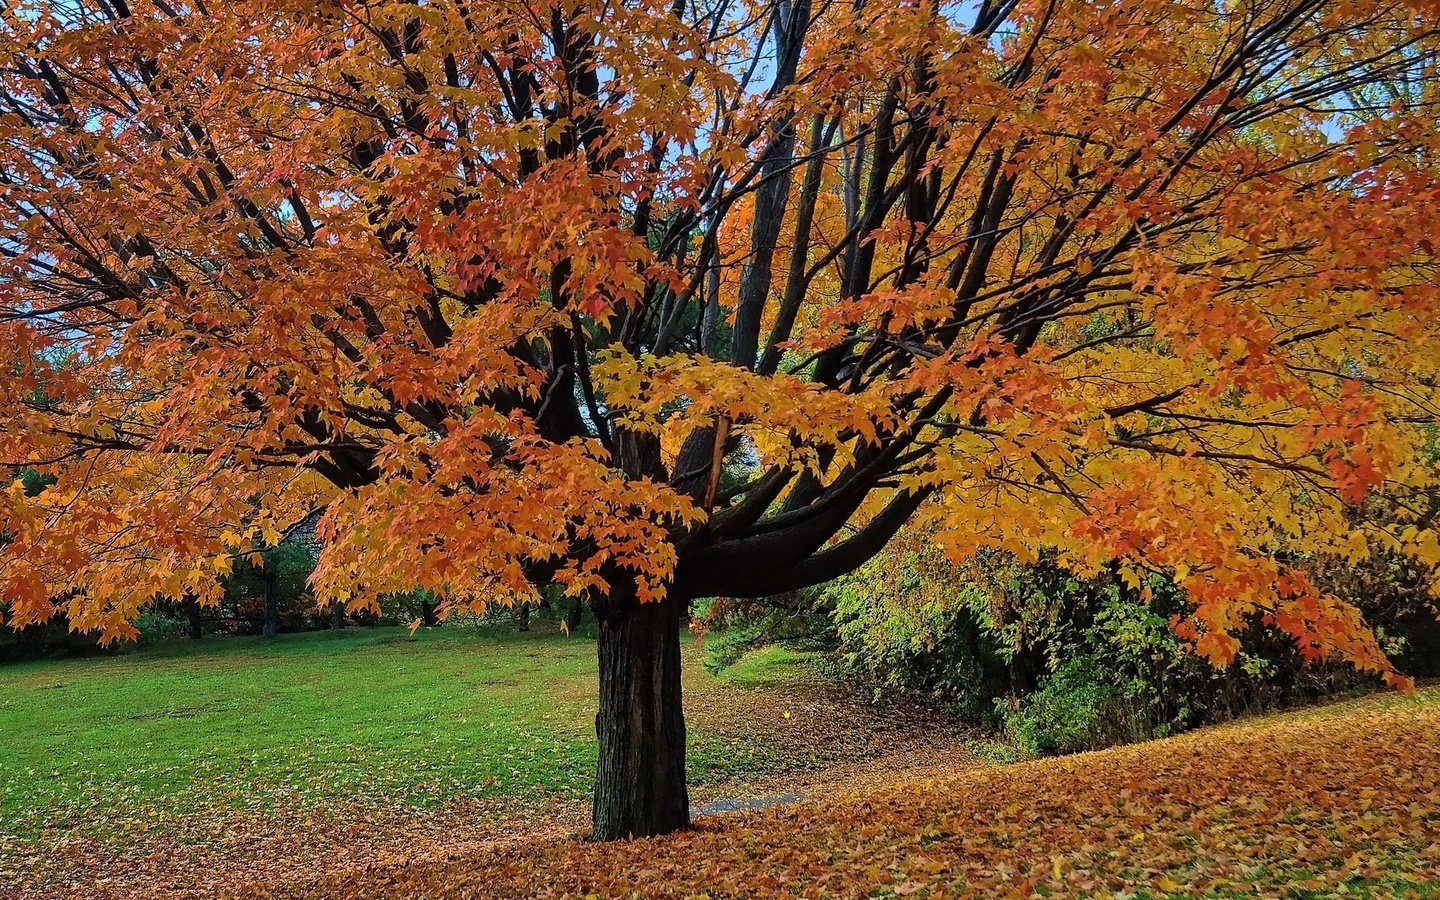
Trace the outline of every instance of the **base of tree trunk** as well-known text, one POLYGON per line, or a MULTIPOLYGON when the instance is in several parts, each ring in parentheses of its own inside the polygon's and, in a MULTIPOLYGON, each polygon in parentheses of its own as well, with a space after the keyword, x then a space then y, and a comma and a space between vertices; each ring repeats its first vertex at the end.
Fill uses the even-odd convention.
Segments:
POLYGON ((596 723, 599 757, 593 807, 594 839, 599 841, 663 834, 685 827, 689 822, 689 803, 685 777, 685 727, 681 693, 680 614, 683 604, 670 600, 654 603, 638 603, 631 592, 624 594, 613 592, 597 615, 600 695, 596 723))

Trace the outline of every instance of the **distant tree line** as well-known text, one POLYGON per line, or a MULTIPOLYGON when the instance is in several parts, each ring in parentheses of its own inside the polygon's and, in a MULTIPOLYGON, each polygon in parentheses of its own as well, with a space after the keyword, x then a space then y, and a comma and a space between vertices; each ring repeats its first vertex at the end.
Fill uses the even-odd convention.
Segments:
MULTIPOLYGON (((350 610, 338 603, 320 607, 308 583, 318 561, 319 544, 314 535, 313 518, 257 557, 237 556, 218 604, 204 606, 193 599, 158 600, 141 613, 136 622, 141 643, 185 639, 198 640, 206 636, 257 635, 273 637, 279 634, 328 629, 418 624, 422 627, 441 627, 438 598, 424 589, 384 597, 378 611, 368 609, 350 610)), ((0 630, 0 662, 57 655, 86 655, 114 651, 101 645, 95 633, 73 631, 63 611, 50 620, 19 629, 0 630)), ((584 604, 553 591, 544 594, 538 606, 496 607, 488 618, 529 632, 534 620, 575 633, 582 627, 584 604)), ((16 475, 27 493, 36 495, 54 480, 27 468, 16 475)), ((0 532, 0 547, 7 540, 0 532)))

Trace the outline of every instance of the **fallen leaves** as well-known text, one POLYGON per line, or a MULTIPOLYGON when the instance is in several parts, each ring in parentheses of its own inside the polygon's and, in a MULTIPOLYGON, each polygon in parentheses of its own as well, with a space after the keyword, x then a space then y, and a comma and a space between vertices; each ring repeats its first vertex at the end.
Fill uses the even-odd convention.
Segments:
POLYGON ((1336 895, 1417 896, 1440 874, 1440 712, 1431 693, 1422 704, 1387 698, 1107 751, 910 782, 836 799, 825 799, 705 821, 688 832, 663 838, 597 845, 572 840, 541 840, 513 847, 336 873, 304 883, 236 887, 236 897, 326 897, 847 896, 1099 897, 1336 895))

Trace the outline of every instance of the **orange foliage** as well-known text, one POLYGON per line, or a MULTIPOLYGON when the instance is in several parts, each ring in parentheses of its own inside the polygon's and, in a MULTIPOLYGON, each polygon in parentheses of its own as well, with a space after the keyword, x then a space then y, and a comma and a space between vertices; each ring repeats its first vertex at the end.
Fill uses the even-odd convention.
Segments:
POLYGON ((1440 233, 1440 8, 1427 0, 896 3, 543 0, 414 3, 263 0, 209 5, 38 2, 0 12, 4 64, 0 146, 0 465, 36 468, 59 479, 39 496, 0 493, 0 588, 6 622, 17 627, 65 611, 74 627, 127 636, 139 607, 158 596, 213 599, 234 558, 273 544, 314 510, 324 509, 318 595, 361 606, 390 591, 429 588, 451 609, 526 598, 551 582, 598 603, 772 593, 825 580, 858 565, 913 517, 955 556, 993 545, 1027 556, 1048 545, 1080 573, 1107 564, 1169 572, 1195 602, 1180 631, 1218 663, 1234 655, 1234 631, 1257 613, 1292 633, 1308 655, 1338 653, 1371 670, 1390 668, 1358 615, 1289 570, 1294 555, 1385 547, 1437 564, 1435 436, 1440 307, 1434 234, 1440 233), (1383 525, 1355 524, 1356 504, 1388 503, 1383 525))

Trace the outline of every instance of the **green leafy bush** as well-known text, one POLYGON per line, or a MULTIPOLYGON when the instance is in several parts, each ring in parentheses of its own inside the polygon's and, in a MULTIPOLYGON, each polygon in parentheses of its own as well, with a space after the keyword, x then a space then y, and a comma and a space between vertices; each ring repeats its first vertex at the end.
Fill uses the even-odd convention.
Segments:
POLYGON ((837 658, 841 668, 853 677, 868 683, 877 694, 897 690, 930 698, 969 716, 987 718, 995 697, 1005 692, 1008 683, 1004 644, 990 626, 984 596, 970 584, 938 589, 926 570, 928 561, 914 556, 898 572, 866 567, 854 576, 833 584, 826 594, 838 644, 837 658))
POLYGON ((134 624, 139 633, 137 643, 144 645, 149 645, 183 637, 185 633, 186 624, 181 618, 168 614, 164 610, 155 608, 144 608, 138 615, 134 624))
MULTIPOLYGON (((840 674, 880 699, 898 692, 934 702, 978 722, 1002 728, 1029 753, 1071 752, 1167 735, 1244 715, 1375 689, 1380 681, 1340 660, 1329 663, 1305 662, 1291 639, 1256 614, 1243 636, 1234 664, 1219 670, 1187 650, 1172 628, 1172 621, 1190 612, 1185 595, 1162 575, 1152 574, 1141 585, 1127 584, 1113 571, 1081 579, 1046 554, 1027 564, 1004 552, 985 551, 957 566, 925 539, 912 533, 855 572, 818 589, 760 601, 718 601, 701 611, 701 621, 720 633, 710 638, 709 667, 718 671, 767 643, 797 643, 826 652, 840 674)), ((1333 558, 1296 559, 1323 589, 1357 604, 1401 667, 1416 675, 1440 674, 1440 626, 1429 590, 1431 573, 1412 561, 1377 547, 1371 558, 1356 564, 1333 558)))
POLYGON ((1046 677, 1040 689, 1024 699, 1003 699, 996 702, 1003 717, 1005 730, 1018 746, 1027 753, 1038 755, 1081 751, 1104 745, 1115 724, 1107 719, 1117 691, 1097 673, 1095 661, 1089 657, 1080 657, 1066 662, 1046 677))

